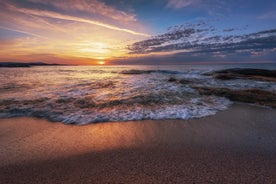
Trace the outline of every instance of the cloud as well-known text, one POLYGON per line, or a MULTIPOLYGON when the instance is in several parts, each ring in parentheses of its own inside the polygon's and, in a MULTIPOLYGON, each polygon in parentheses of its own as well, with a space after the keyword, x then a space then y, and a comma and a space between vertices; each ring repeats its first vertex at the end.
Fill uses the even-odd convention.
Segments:
POLYGON ((223 29, 223 32, 229 32, 240 31, 245 30, 249 27, 248 26, 247 24, 246 26, 244 26, 233 28, 229 28, 223 29))
POLYGON ((270 11, 272 12, 268 12, 258 17, 260 19, 276 19, 276 11, 270 11))
POLYGON ((14 7, 12 8, 16 10, 16 11, 31 15, 39 16, 44 17, 59 19, 73 21, 85 23, 95 25, 104 27, 110 29, 118 31, 121 31, 136 35, 146 36, 150 36, 149 35, 142 33, 137 32, 129 29, 126 29, 111 25, 96 21, 82 18, 78 17, 71 16, 69 15, 65 15, 58 13, 48 11, 44 11, 38 10, 40 11, 28 9, 18 9, 14 7))
POLYGON ((100 22, 88 19, 81 18, 68 15, 65 15, 58 13, 48 11, 44 11, 38 10, 40 11, 28 9, 20 9, 13 7, 13 9, 19 12, 25 13, 25 14, 38 16, 43 17, 53 18, 57 19, 73 21, 90 24, 103 27, 106 28, 118 31, 122 31, 128 33, 136 35, 145 36, 150 36, 147 34, 138 32, 128 29, 121 28, 113 25, 107 24, 100 22))
MULTIPOLYGON (((83 62, 85 61, 77 58, 86 58, 85 62, 99 58, 111 58, 124 56, 128 52, 125 48, 127 43, 132 43, 136 40, 140 40, 148 35, 144 33, 145 27, 137 21, 128 19, 124 13, 110 6, 101 5, 102 7, 101 13, 95 10, 81 12, 82 8, 87 8, 85 4, 77 5, 79 1, 74 1, 71 7, 64 5, 57 5, 58 1, 22 0, 0 0, 0 39, 1 43, 0 56, 0 61, 14 60, 21 61, 31 60, 34 58, 28 56, 36 55, 38 60, 48 62, 52 62, 52 58, 41 55, 40 53, 58 56, 58 58, 66 58, 65 60, 71 61, 69 58, 75 59, 75 63, 83 62), (125 18, 125 20, 117 21, 116 16, 119 20, 125 18), (114 14, 108 12, 112 12, 113 10, 114 14)), ((98 3, 95 7, 99 7, 101 3, 98 3)))
MULTIPOLYGON (((139 54, 168 53, 199 54, 211 54, 209 53, 218 54, 224 54, 236 52, 250 51, 250 52, 263 50, 272 49, 276 48, 276 29, 268 30, 249 34, 237 35, 225 35, 225 31, 226 30, 222 31, 224 34, 220 35, 216 29, 207 26, 203 24, 197 24, 193 25, 187 25, 177 26, 165 34, 159 35, 143 41, 137 42, 129 46, 128 47, 130 54, 139 54)), ((234 31, 237 28, 228 28, 226 32, 234 31)))
POLYGON ((8 30, 11 31, 21 33, 28 35, 37 37, 47 39, 47 38, 37 34, 25 31, 11 28, 2 26, 0 26, 0 29, 8 30))
POLYGON ((79 13, 93 15, 99 15, 113 19, 118 21, 129 22, 133 22, 137 21, 136 19, 136 15, 132 13, 125 12, 117 9, 104 3, 104 2, 97 0, 65 0, 67 1, 55 0, 48 1, 42 0, 23 0, 23 2, 29 2, 23 4, 21 0, 11 0, 14 4, 18 4, 21 6, 27 6, 24 8, 30 8, 34 9, 34 8, 38 9, 38 8, 42 7, 50 9, 55 9, 60 11, 62 10, 67 13, 79 13))
POLYGON ((200 2, 200 0, 168 0, 167 5, 165 5, 169 8, 179 9, 183 8, 196 4, 200 2))
MULTIPOLYGON (((13 4, 7 3, 3 3, 9 10, 26 14, 27 15, 51 18, 64 20, 71 21, 79 22, 93 25, 100 26, 105 28, 128 33, 135 35, 146 36, 146 37, 150 35, 143 33, 135 31, 130 29, 122 28, 121 27, 105 23, 101 21, 95 20, 90 19, 77 16, 74 16, 53 11, 34 8, 27 8, 19 7, 13 4)), ((69 6, 67 8, 68 2, 64 3, 62 3, 59 1, 53 1, 53 5, 57 7, 61 7, 64 9, 68 10, 69 6)), ((79 6, 74 6, 75 10, 80 10, 85 7, 87 7, 84 5, 87 5, 88 1, 83 1, 82 5, 81 2, 79 6)), ((108 7, 105 14, 104 11, 101 11, 101 14, 109 15, 107 12, 117 12, 113 9, 109 8, 108 7)), ((101 7, 103 7, 99 9, 105 9, 103 8, 107 7, 97 1, 96 0, 90 2, 94 2, 97 5, 101 7)), ((44 3, 44 1, 36 0, 31 0, 32 2, 39 3, 44 3)), ((118 18, 120 18, 120 16, 118 17, 118 13, 117 14, 115 13, 115 15, 112 15, 112 19, 115 16, 118 18)), ((128 15, 121 12, 121 14, 120 15, 124 15, 126 18, 127 16, 128 15)), ((91 7, 91 3, 90 6, 88 7, 91 7)), ((37 3, 36 6, 38 6, 37 3)))

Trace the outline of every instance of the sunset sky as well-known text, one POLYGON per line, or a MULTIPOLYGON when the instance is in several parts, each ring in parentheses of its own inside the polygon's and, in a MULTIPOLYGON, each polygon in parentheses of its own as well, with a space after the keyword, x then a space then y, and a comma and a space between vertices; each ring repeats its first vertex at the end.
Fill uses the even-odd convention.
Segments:
POLYGON ((0 0, 0 62, 16 61, 23 62, 39 62, 77 64, 96 64, 103 61, 109 64, 174 64, 196 62, 276 62, 276 4, 275 0, 163 0, 53 0, 49 1, 41 0, 0 0))

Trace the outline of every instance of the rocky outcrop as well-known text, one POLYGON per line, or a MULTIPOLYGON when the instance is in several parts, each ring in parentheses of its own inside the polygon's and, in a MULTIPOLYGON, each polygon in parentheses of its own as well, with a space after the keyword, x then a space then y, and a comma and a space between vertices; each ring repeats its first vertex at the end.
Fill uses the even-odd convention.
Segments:
POLYGON ((192 84, 193 82, 193 81, 186 79, 180 79, 178 82, 181 84, 192 84))
POLYGON ((173 77, 170 77, 168 80, 168 82, 177 82, 177 79, 173 77))
POLYGON ((186 79, 177 79, 173 77, 170 77, 168 80, 168 82, 175 82, 176 83, 188 85, 189 84, 193 84, 193 81, 186 79))
POLYGON ((165 74, 179 74, 183 73, 178 71, 164 70, 124 70, 119 73, 121 74, 133 75, 144 74, 158 73, 165 74))
POLYGON ((231 69, 221 70, 203 74, 204 75, 208 76, 212 76, 213 78, 223 80, 242 79, 246 79, 259 80, 263 81, 276 82, 276 70, 255 69, 246 68, 233 68, 231 69))
POLYGON ((194 86, 194 90, 195 88, 200 94, 205 95, 213 95, 218 96, 225 97, 231 100, 236 101, 250 103, 254 103, 262 105, 270 106, 271 107, 276 108, 276 94, 272 92, 256 89, 236 90, 234 90, 226 88, 220 88, 206 87, 194 86))

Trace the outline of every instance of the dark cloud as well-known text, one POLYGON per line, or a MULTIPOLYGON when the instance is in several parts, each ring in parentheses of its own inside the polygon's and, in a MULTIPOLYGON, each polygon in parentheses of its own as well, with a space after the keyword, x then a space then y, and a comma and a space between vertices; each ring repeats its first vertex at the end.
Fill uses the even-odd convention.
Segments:
POLYGON ((231 32, 236 30, 234 28, 230 28, 228 29, 224 29, 223 32, 231 32))
POLYGON ((131 51, 130 54, 136 54, 158 52, 158 50, 163 51, 168 51, 176 49, 180 49, 181 45, 186 44, 184 45, 189 45, 197 40, 201 40, 206 37, 206 33, 211 33, 215 31, 215 28, 211 27, 207 27, 204 22, 200 22, 202 23, 194 24, 188 24, 177 26, 169 27, 167 33, 159 35, 143 41, 137 42, 127 47, 131 51))
POLYGON ((172 55, 177 56, 188 56, 186 55, 197 57, 200 55, 209 54, 209 57, 218 55, 224 57, 232 53, 239 53, 243 52, 248 55, 253 52, 259 52, 268 50, 272 50, 276 48, 276 29, 268 30, 263 31, 249 34, 239 35, 225 35, 225 32, 230 32, 245 29, 245 27, 224 29, 220 32, 216 29, 210 26, 209 27, 204 23, 199 24, 176 26, 169 28, 167 33, 153 37, 149 39, 143 41, 137 42, 129 46, 128 47, 130 54, 147 54, 164 52, 177 51, 178 53, 172 55))
POLYGON ((231 32, 244 30, 248 28, 248 25, 246 25, 244 26, 235 28, 231 28, 223 29, 223 32, 231 32))

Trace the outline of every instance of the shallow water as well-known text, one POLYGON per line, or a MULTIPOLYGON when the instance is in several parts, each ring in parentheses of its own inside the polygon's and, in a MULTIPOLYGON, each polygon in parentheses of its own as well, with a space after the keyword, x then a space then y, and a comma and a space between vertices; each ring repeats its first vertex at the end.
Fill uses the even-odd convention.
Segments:
POLYGON ((201 86, 224 87, 235 89, 263 89, 275 92, 276 88, 276 82, 264 82, 248 80, 236 80, 222 81, 213 79, 209 76, 203 76, 202 73, 209 72, 214 70, 237 67, 264 68, 275 69, 276 65, 219 65, 213 66, 205 65, 151 66, 62 66, 19 68, 0 68, 0 117, 31 116, 45 118, 52 121, 61 121, 67 123, 85 124, 98 122, 140 120, 147 119, 181 119, 198 118, 215 114, 217 111, 226 109, 232 103, 228 99, 214 96, 204 96, 200 95, 192 88, 191 84, 201 86), (182 78, 193 82, 187 84, 183 84, 167 81, 171 77, 180 80, 182 78))

